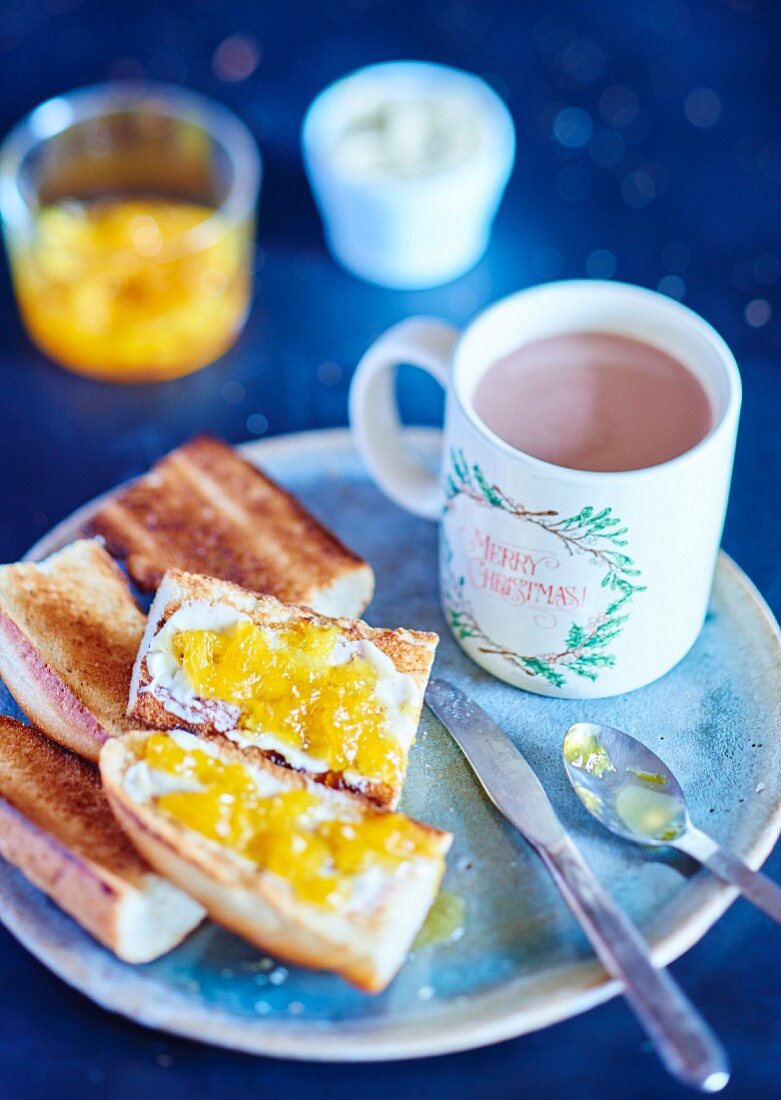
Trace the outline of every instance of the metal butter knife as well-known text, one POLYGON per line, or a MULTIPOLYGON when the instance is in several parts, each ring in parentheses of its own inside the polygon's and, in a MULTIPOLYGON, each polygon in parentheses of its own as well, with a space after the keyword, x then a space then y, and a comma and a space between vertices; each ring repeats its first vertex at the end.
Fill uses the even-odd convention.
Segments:
POLYGON ((670 1072, 687 1084, 710 1093, 722 1089, 730 1079, 726 1053, 701 1016, 667 972, 653 965, 645 941, 598 881, 557 816, 535 772, 502 729, 462 691, 443 680, 430 681, 426 694, 426 703, 456 740, 495 807, 522 833, 542 859, 606 969, 624 985, 624 995, 670 1072))

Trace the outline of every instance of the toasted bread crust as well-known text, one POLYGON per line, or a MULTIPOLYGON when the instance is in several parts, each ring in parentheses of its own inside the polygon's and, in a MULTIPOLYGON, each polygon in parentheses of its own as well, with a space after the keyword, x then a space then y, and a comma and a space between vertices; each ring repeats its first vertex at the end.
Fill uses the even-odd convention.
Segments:
POLYGON ((19 869, 29 881, 45 893, 97 940, 113 951, 118 939, 117 912, 124 890, 121 885, 103 876, 87 862, 73 858, 67 847, 56 838, 31 822, 4 798, 0 797, 0 855, 19 869))
POLYGON ((99 543, 82 539, 40 563, 24 562, 0 568, 0 674, 24 712, 54 739, 91 760, 97 761, 102 741, 129 728, 125 713, 133 663, 145 626, 145 618, 134 601, 124 574, 99 543))
POLYGON ((0 611, 0 674, 18 704, 33 724, 45 730, 51 738, 88 760, 97 763, 102 745, 109 735, 106 730, 95 718, 67 685, 47 663, 27 637, 4 611, 0 611))
MULTIPOLYGON (((137 732, 106 745, 101 755, 101 773, 105 789, 118 821, 151 864, 202 903, 212 918, 262 948, 300 966, 335 971, 366 992, 380 992, 397 972, 439 886, 444 864, 430 860, 422 898, 416 897, 410 914, 407 894, 391 881, 387 893, 372 909, 341 916, 300 903, 266 872, 156 811, 148 804, 133 803, 122 786, 127 768, 136 759, 134 745, 149 736, 149 731, 137 732), (404 925, 398 936, 393 935, 396 924, 404 925)), ((292 789, 318 790, 310 778, 259 758, 255 765, 292 789)), ((223 739, 213 739, 223 759, 244 760, 243 752, 223 739)), ((418 822, 432 837, 437 837, 442 858, 453 840, 450 834, 418 822)), ((366 803, 352 795, 323 792, 322 797, 349 801, 364 808, 366 803)))
POLYGON ((0 794, 32 823, 47 832, 55 835, 77 856, 106 868, 106 877, 138 887, 150 870, 116 826, 105 798, 97 768, 48 739, 41 731, 5 716, 0 716, 0 794))
MULTIPOLYGON (((177 610, 186 603, 226 604, 247 615, 257 626, 289 621, 303 621, 325 626, 336 626, 348 641, 368 640, 390 658, 397 670, 412 677, 419 691, 418 720, 422 709, 423 697, 439 639, 437 634, 410 630, 373 628, 361 620, 327 617, 300 606, 285 604, 270 595, 257 595, 228 582, 174 570, 169 570, 150 609, 148 627, 134 667, 127 717, 152 728, 163 729, 184 728, 196 733, 219 735, 226 732, 224 720, 225 706, 213 700, 198 700, 197 719, 173 710, 170 702, 155 692, 146 659, 147 650, 153 638, 177 610)), ((395 808, 401 796, 401 786, 367 780, 358 787, 350 783, 341 772, 328 771, 314 774, 313 778, 331 788, 355 791, 380 807, 395 808)), ((245 751, 263 755, 280 764, 286 763, 280 754, 246 746, 245 751)))
MULTIPOLYGON (((152 949, 148 953, 128 943, 123 926, 123 906, 145 893, 154 874, 117 824, 104 793, 97 768, 49 740, 41 731, 0 715, 0 853, 106 947, 130 961, 146 961, 162 952, 152 949)), ((197 922, 197 917, 165 945, 165 951, 176 944, 197 922)))
POLYGON ((88 533, 102 535, 110 552, 126 560, 127 569, 140 589, 154 590, 167 569, 177 568, 230 580, 256 592, 267 592, 285 600, 331 610, 334 600, 343 605, 335 610, 358 615, 369 602, 373 588, 372 569, 318 522, 295 498, 219 440, 201 435, 168 454, 148 473, 111 499, 89 520, 88 533))

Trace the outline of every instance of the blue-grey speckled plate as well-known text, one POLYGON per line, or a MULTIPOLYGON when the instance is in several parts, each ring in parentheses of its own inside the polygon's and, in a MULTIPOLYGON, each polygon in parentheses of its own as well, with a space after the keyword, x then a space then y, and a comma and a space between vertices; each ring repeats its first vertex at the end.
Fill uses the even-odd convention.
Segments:
MULTIPOLYGON (((486 801, 456 747, 428 712, 412 757, 403 806, 407 811, 456 834, 445 885, 466 901, 465 933, 457 942, 418 950, 383 996, 363 996, 335 977, 274 965, 244 941, 208 923, 165 959, 134 968, 114 959, 9 866, 0 863, 0 918, 19 940, 54 972, 100 1004, 145 1024, 229 1047, 296 1058, 351 1060, 412 1057, 473 1047, 542 1027, 594 1005, 617 993, 538 860, 486 801)), ((436 528, 397 510, 369 483, 343 430, 294 436, 248 445, 243 451, 288 486, 375 567, 379 590, 366 618, 376 624, 438 630, 443 637, 435 672, 464 686, 505 727, 531 762, 598 875, 651 941, 657 961, 668 962, 693 945, 734 899, 735 891, 683 860, 645 852, 598 831, 569 790, 559 758, 563 733, 574 720, 597 720, 623 727, 652 745, 674 768, 690 799, 694 818, 756 868, 768 854, 781 830, 780 643, 778 627, 753 586, 729 559, 721 557, 709 619, 692 653, 664 679, 631 695, 588 703, 537 697, 495 681, 467 660, 449 636, 438 605, 436 586, 436 528)), ((68 541, 93 504, 55 529, 30 552, 37 558, 68 541)), ((434 436, 421 431, 416 443, 435 460, 434 436)))

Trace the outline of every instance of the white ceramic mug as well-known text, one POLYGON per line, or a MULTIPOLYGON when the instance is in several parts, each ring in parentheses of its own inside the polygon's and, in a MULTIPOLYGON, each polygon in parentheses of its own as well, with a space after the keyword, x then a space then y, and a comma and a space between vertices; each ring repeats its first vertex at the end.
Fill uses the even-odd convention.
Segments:
POLYGON ((392 327, 367 350, 355 374, 350 395, 350 416, 358 448, 380 488, 399 505, 421 516, 441 519, 440 591, 448 624, 464 650, 480 665, 502 680, 539 694, 583 698, 609 696, 644 686, 667 672, 687 653, 699 634, 706 614, 725 513, 741 397, 740 377, 732 352, 711 326, 688 308, 655 292, 625 284, 587 280, 552 283, 515 294, 484 310, 462 333, 440 320, 416 317, 392 327), (661 348, 687 366, 706 389, 715 416, 711 432, 683 455, 651 468, 622 472, 590 472, 560 467, 519 452, 501 439, 479 419, 472 404, 476 385, 488 366, 526 342, 562 333, 589 330, 623 334, 661 348), (410 363, 431 373, 447 391, 441 477, 435 478, 405 446, 394 394, 395 367, 410 363))

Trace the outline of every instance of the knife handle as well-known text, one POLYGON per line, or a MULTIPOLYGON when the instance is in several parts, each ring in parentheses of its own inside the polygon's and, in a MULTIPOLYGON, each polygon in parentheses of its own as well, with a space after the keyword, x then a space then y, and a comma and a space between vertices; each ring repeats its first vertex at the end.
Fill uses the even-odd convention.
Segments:
POLYGON ((625 996, 668 1070, 686 1084, 707 1092, 715 1092, 724 1087, 729 1079, 729 1065, 725 1051, 707 1024, 666 970, 657 968, 651 961, 646 944, 634 926, 603 888, 571 839, 567 836, 562 842, 540 853, 565 899, 582 926, 600 960, 612 976, 623 983, 625 996))

